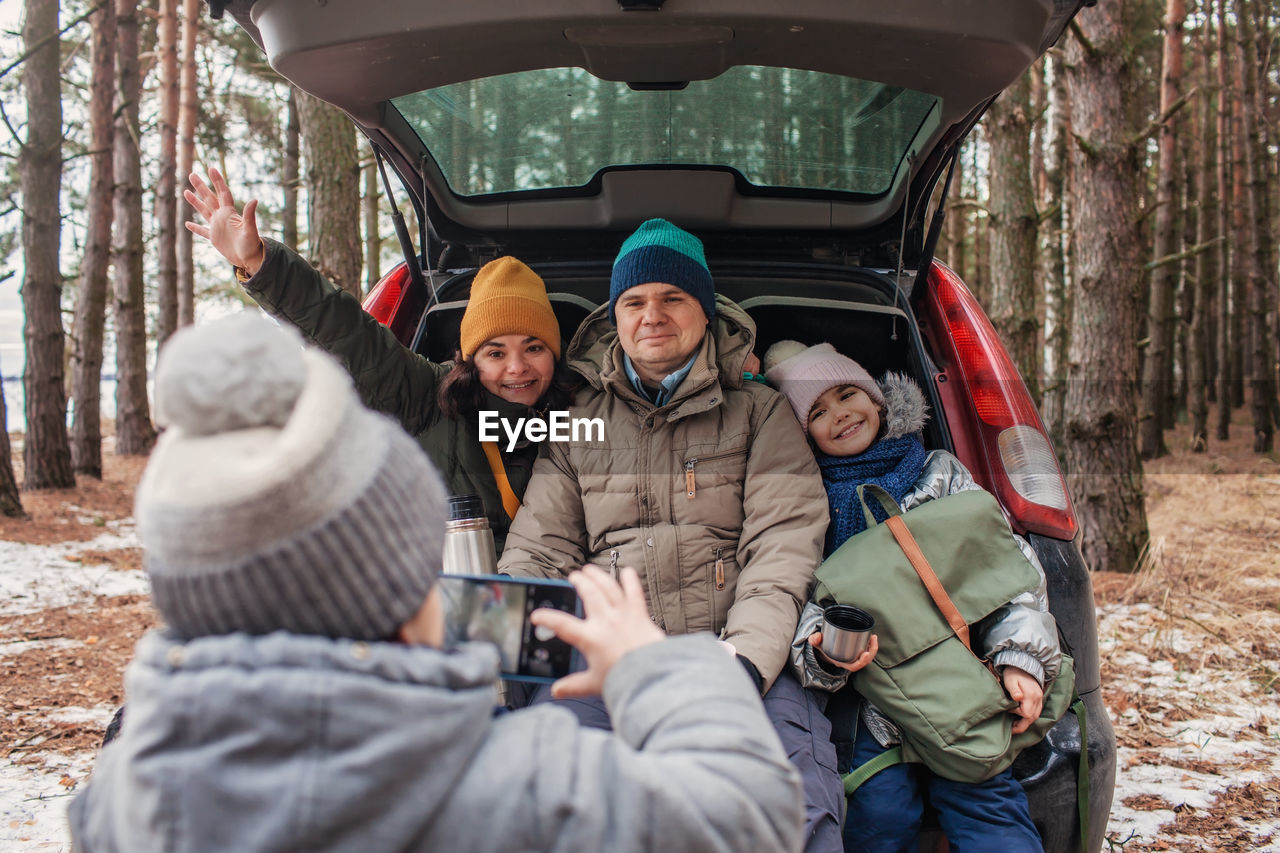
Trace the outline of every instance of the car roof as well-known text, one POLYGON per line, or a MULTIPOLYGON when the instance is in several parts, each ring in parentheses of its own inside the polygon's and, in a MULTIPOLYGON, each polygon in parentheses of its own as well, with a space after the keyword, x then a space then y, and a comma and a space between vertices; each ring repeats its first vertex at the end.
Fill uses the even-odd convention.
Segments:
MULTIPOLYGON (((609 232, 602 244, 616 246, 616 234, 653 215, 679 215, 683 224, 704 231, 848 234, 900 228, 904 208, 919 233, 927 196, 951 152, 987 105, 1058 38, 1082 0, 786 0, 470 0, 466 3, 401 0, 233 0, 224 6, 263 48, 271 65, 297 86, 344 109, 381 148, 425 207, 433 227, 444 239, 514 248, 535 232, 609 232), (807 178, 786 186, 730 157, 700 159, 695 151, 659 158, 605 151, 600 162, 553 181, 468 184, 457 177, 470 166, 450 162, 439 126, 410 109, 417 104, 447 115, 460 84, 492 78, 511 81, 512 92, 534 91, 549 69, 581 69, 578 82, 628 92, 690 93, 662 97, 678 104, 705 90, 703 105, 718 97, 703 81, 723 81, 742 69, 789 69, 805 79, 847 78, 927 98, 877 183, 807 178)), ((828 158, 843 165, 858 156, 836 151, 828 158)), ((846 142, 854 152, 868 150, 865 139, 846 142)), ((542 147, 559 149, 565 142, 555 138, 542 147)))

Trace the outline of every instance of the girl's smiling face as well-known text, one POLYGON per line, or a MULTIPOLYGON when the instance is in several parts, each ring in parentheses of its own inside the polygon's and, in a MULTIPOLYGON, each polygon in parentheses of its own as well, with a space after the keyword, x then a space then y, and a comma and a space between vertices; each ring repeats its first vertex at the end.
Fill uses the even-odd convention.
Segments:
POLYGON ((828 389, 815 400, 808 415, 808 431, 817 448, 828 455, 842 457, 855 456, 867 450, 877 437, 881 421, 879 408, 861 388, 853 385, 839 385, 828 389))

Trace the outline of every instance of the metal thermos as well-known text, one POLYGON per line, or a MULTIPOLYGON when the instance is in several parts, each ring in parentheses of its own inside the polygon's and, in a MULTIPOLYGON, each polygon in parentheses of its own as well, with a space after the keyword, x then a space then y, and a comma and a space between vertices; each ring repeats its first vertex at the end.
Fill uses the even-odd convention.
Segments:
POLYGON ((497 567, 495 543, 482 500, 476 494, 449 497, 449 518, 446 527, 443 555, 443 573, 450 574, 486 575, 496 573, 497 567))

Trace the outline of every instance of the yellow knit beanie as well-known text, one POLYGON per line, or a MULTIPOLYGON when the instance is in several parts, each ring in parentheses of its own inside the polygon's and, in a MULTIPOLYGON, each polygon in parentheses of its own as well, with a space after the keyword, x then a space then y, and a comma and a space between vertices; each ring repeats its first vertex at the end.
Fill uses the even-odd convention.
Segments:
POLYGON ((502 257, 488 263, 479 270, 473 279, 469 301, 460 325, 460 347, 464 358, 471 358, 485 341, 507 334, 521 334, 541 339, 559 359, 561 349, 559 325, 548 298, 543 280, 524 263, 512 257, 502 257))

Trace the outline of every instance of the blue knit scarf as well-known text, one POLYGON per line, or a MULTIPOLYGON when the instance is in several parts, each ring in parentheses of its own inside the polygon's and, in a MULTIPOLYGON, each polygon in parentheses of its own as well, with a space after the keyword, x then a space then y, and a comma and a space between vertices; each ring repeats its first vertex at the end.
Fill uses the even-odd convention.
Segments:
MULTIPOLYGON (((896 438, 878 440, 861 455, 846 457, 835 457, 819 452, 815 454, 820 467, 831 510, 831 522, 828 530, 826 551, 828 555, 848 539, 866 528, 866 523, 856 490, 861 484, 874 484, 883 488, 899 503, 918 478, 924 467, 926 452, 918 437, 913 434, 896 438)), ((874 517, 879 521, 887 520, 887 515, 877 502, 869 501, 874 517)))

